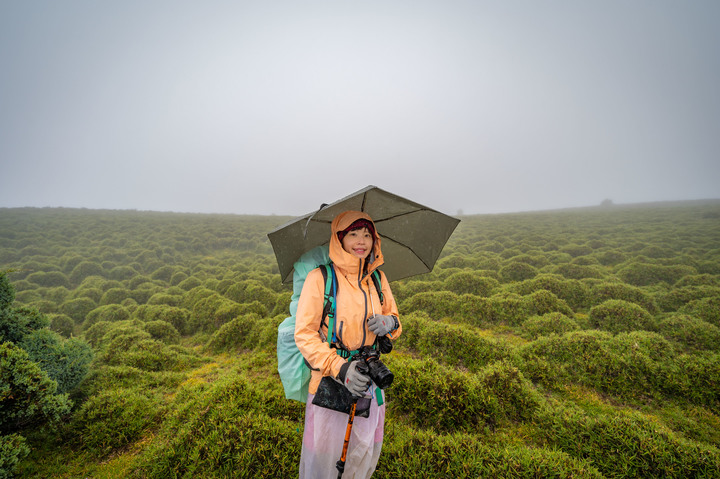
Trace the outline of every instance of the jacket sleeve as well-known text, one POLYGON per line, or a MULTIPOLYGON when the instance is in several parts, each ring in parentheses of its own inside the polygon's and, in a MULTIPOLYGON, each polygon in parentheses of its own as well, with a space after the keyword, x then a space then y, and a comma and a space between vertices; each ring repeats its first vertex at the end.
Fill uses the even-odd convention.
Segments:
MULTIPOLYGON (((325 285, 322 274, 318 268, 309 273, 305 281, 298 304, 295 328, 295 341, 301 353, 313 369, 319 370, 323 376, 337 376, 345 360, 337 354, 335 350, 328 345, 327 340, 323 341, 319 333, 321 326, 322 314, 324 303, 324 295, 325 285)), ((327 329, 323 327, 323 333, 327 333, 327 329)))
POLYGON ((384 315, 388 315, 395 316, 398 320, 399 327, 388 334, 392 340, 396 340, 402 333, 402 323, 400 322, 398 309, 385 273, 381 271, 381 276, 382 290, 384 298, 384 301, 382 309, 384 315))

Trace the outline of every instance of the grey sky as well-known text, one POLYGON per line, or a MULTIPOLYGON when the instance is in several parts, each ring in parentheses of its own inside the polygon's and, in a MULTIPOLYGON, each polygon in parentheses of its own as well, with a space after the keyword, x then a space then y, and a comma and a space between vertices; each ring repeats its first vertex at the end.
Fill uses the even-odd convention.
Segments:
POLYGON ((659 0, 573 2, 567 1, 232 1, 37 1, 0 3, 0 207, 41 206, 298 215, 371 184, 448 213, 488 213, 594 205, 609 197, 617 203, 720 197, 720 2, 659 0))

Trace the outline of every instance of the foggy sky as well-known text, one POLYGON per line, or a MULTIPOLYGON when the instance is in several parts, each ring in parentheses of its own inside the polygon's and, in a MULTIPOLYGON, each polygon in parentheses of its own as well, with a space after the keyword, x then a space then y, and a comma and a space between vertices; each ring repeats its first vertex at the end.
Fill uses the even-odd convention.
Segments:
POLYGON ((371 184, 447 213, 493 213, 595 205, 607 198, 619 203, 720 197, 720 2, 659 0, 573 2, 561 1, 255 1, 135 1, 111 2, 38 0, 0 3, 0 207, 51 206, 169 211, 300 215, 371 184))

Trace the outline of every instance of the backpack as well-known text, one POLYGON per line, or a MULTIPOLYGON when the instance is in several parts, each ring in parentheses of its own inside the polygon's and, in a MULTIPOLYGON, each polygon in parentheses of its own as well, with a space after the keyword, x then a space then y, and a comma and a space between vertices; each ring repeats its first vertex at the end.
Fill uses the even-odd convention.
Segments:
MULTIPOLYGON (((335 313, 335 297, 337 289, 337 279, 329 257, 329 248, 327 244, 315 248, 303 254, 294 265, 293 286, 293 292, 290 305, 290 315, 278 326, 277 349, 278 371, 285 393, 286 398, 306 403, 311 371, 304 358, 297 347, 294 337, 297 307, 304 282, 310 271, 320 267, 325 283, 325 288, 322 325, 328 320, 328 343, 333 344, 335 337, 334 325, 335 313)), ((384 301, 379 272, 375 270, 371 276, 375 287, 379 294, 381 305, 384 301)), ((337 349, 339 355, 344 350, 337 349)))

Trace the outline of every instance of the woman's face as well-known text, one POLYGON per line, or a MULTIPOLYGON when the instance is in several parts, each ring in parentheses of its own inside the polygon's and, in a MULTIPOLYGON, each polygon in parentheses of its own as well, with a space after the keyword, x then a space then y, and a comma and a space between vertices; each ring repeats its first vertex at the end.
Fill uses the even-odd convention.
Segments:
POLYGON ((344 237, 342 241, 342 246, 345 251, 361 259, 366 259, 372 250, 373 242, 373 236, 367 228, 362 228, 348 232, 344 237))

